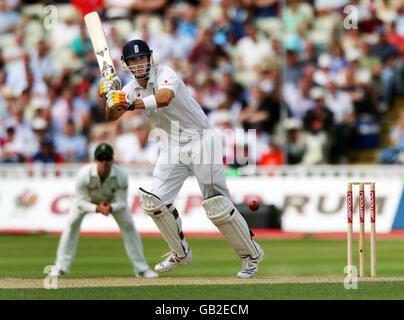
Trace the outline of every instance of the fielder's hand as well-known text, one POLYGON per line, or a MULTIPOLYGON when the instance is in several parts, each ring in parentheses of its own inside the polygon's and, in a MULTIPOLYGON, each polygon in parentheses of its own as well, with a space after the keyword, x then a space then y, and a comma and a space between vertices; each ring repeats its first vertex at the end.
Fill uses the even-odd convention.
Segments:
POLYGON ((107 106, 112 109, 119 111, 124 110, 132 110, 134 109, 134 105, 132 101, 130 100, 129 95, 124 92, 120 90, 111 90, 107 95, 107 106))
POLYGON ((121 80, 118 76, 112 75, 102 79, 99 86, 99 96, 105 100, 106 102, 107 98, 107 95, 110 91, 115 90, 121 90, 122 86, 122 84, 121 80))
POLYGON ((96 210, 97 213, 100 213, 106 216, 110 213, 110 206, 108 202, 107 201, 103 201, 101 204, 97 205, 96 210))

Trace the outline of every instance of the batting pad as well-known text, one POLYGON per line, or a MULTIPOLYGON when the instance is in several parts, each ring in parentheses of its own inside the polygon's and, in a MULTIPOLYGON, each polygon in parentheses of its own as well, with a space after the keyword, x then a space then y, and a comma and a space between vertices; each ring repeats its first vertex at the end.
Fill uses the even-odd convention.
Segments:
POLYGON ((178 257, 182 257, 186 255, 185 249, 182 245, 178 227, 176 220, 173 215, 159 198, 155 195, 139 187, 139 191, 140 200, 142 207, 145 211, 153 220, 171 249, 171 251, 176 253, 178 257))
POLYGON ((249 230, 249 228, 244 218, 230 200, 221 195, 218 195, 203 201, 202 205, 205 210, 208 217, 221 232, 239 256, 241 258, 249 256, 254 259, 260 255, 252 240, 249 230))

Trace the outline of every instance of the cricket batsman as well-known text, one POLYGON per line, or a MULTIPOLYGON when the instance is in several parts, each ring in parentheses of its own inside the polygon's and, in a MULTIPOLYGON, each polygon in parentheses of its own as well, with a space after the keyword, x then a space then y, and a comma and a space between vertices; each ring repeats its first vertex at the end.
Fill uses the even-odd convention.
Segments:
POLYGON ((264 252, 254 240, 245 220, 230 199, 221 152, 222 145, 220 135, 209 125, 208 120, 201 107, 190 94, 183 81, 171 67, 154 64, 152 52, 147 44, 141 40, 131 40, 123 46, 122 64, 125 71, 129 71, 134 79, 122 88, 121 80, 116 76, 106 77, 100 82, 99 93, 106 101, 106 112, 108 120, 113 121, 119 119, 127 110, 143 109, 146 116, 156 128, 163 131, 168 139, 161 146, 160 155, 153 173, 151 190, 139 189, 141 204, 146 213, 152 218, 171 250, 166 256, 165 260, 155 266, 156 272, 166 272, 174 269, 179 265, 185 265, 191 262, 193 258, 192 251, 184 236, 180 217, 173 203, 187 177, 194 174, 204 198, 202 204, 207 216, 228 241, 242 262, 242 269, 237 276, 245 279, 253 277, 258 269, 258 263, 262 261, 264 252), (213 158, 221 160, 215 162, 213 158), (201 161, 202 158, 210 161, 201 161), (219 153, 219 157, 214 156, 219 153))
POLYGON ((126 172, 118 165, 113 162, 113 149, 108 143, 102 143, 97 146, 94 154, 95 162, 86 165, 79 170, 76 185, 76 189, 73 204, 70 209, 68 223, 66 228, 63 232, 58 246, 56 262, 50 273, 51 276, 60 276, 69 271, 75 255, 79 239, 81 222, 87 213, 97 213, 107 216, 110 214, 114 217, 121 231, 126 251, 133 265, 136 277, 141 278, 157 278, 158 274, 151 269, 145 260, 141 238, 135 227, 127 202, 128 176, 126 172))

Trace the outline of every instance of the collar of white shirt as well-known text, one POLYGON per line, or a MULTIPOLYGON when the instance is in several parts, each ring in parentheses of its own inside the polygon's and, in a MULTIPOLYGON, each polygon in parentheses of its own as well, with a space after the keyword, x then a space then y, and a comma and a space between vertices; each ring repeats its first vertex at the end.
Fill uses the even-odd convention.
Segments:
MULTIPOLYGON (((149 79, 148 80, 146 89, 150 84, 154 85, 155 81, 156 73, 156 68, 155 66, 151 66, 150 71, 149 79)), ((135 88, 140 88, 144 89, 138 82, 136 78, 134 78, 134 84, 135 88)))

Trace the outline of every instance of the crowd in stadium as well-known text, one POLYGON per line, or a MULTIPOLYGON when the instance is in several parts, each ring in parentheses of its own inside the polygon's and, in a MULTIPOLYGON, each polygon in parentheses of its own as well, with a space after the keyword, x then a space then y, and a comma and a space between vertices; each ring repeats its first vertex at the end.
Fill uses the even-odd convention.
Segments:
POLYGON ((0 0, 0 162, 87 162, 92 159, 95 146, 103 140, 115 146, 117 161, 121 163, 153 164, 159 151, 147 136, 152 127, 141 111, 127 112, 121 121, 107 122, 105 115, 105 103, 98 96, 99 70, 82 16, 95 9, 101 14, 106 35, 119 76, 125 84, 132 78, 121 69, 121 49, 126 42, 135 38, 145 40, 153 51, 154 62, 171 66, 181 75, 195 99, 199 102, 213 126, 223 129, 257 129, 256 161, 258 165, 341 163, 350 163, 351 150, 378 147, 379 122, 392 106, 396 97, 404 94, 404 3, 399 0, 310 0, 217 0, 183 1, 152 0, 45 2, 38 5, 16 0, 0 0))

